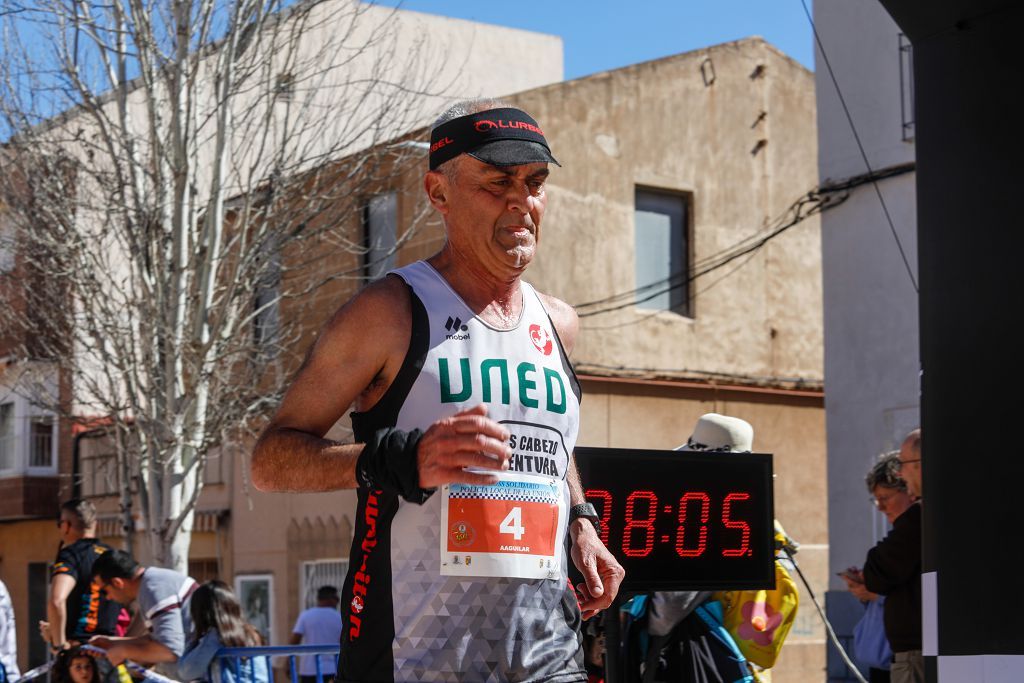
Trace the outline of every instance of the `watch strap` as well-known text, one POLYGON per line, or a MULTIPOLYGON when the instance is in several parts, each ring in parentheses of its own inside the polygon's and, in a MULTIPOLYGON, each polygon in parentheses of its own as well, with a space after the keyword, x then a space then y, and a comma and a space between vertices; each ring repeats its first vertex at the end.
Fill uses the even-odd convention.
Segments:
POLYGON ((571 506, 569 510, 569 519, 570 523, 580 518, 588 519, 593 525, 599 536, 601 532, 601 525, 600 518, 594 506, 591 503, 587 502, 571 506))

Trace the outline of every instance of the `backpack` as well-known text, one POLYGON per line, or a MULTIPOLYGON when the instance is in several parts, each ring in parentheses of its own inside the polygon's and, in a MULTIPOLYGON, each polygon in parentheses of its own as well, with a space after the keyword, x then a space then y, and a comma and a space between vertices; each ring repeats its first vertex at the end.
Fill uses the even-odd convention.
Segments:
POLYGON ((746 660, 722 624, 722 605, 716 601, 708 601, 698 607, 673 628, 669 636, 653 637, 647 631, 647 596, 637 596, 629 606, 623 608, 625 615, 625 681, 632 683, 666 682, 671 683, 754 683, 746 660))
POLYGON ((776 589, 769 590, 726 591, 715 593, 712 598, 721 601, 724 611, 723 625, 747 660, 764 669, 771 668, 775 663, 784 642, 796 618, 799 596, 795 582, 779 560, 774 560, 776 589))

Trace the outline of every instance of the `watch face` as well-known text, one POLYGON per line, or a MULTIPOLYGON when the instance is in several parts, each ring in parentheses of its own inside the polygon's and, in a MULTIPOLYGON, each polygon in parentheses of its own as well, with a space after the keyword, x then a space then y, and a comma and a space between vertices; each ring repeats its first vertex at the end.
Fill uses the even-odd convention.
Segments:
POLYGON ((622 590, 704 590, 774 588, 774 539, 771 455, 585 448, 576 448, 575 455, 588 501, 593 504, 599 517, 601 539, 627 571, 622 590))

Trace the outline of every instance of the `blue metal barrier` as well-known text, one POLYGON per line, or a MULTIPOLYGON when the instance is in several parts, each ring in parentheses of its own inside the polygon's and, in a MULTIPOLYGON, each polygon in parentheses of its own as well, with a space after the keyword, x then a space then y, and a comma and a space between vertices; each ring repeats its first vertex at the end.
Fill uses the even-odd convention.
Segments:
POLYGON ((288 658, 288 673, 291 683, 299 683, 297 657, 315 655, 316 675, 316 683, 324 683, 324 677, 335 677, 340 645, 334 645, 299 645, 264 647, 220 648, 214 656, 214 662, 219 663, 219 667, 212 664, 208 672, 208 678, 211 683, 253 683, 257 681, 256 662, 262 660, 265 664, 269 679, 273 683, 273 659, 288 658), (329 671, 322 671, 320 655, 330 655, 334 665, 329 671), (231 672, 233 681, 224 676, 223 672, 231 672))

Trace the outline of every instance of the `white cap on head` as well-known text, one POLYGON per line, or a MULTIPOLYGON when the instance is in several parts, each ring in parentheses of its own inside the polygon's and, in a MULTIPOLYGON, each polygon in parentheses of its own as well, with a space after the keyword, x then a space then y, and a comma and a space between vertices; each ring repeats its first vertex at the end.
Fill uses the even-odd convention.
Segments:
POLYGON ((742 452, 752 452, 753 428, 748 422, 739 418, 712 413, 708 413, 699 418, 689 439, 686 444, 680 446, 675 450, 742 452))

